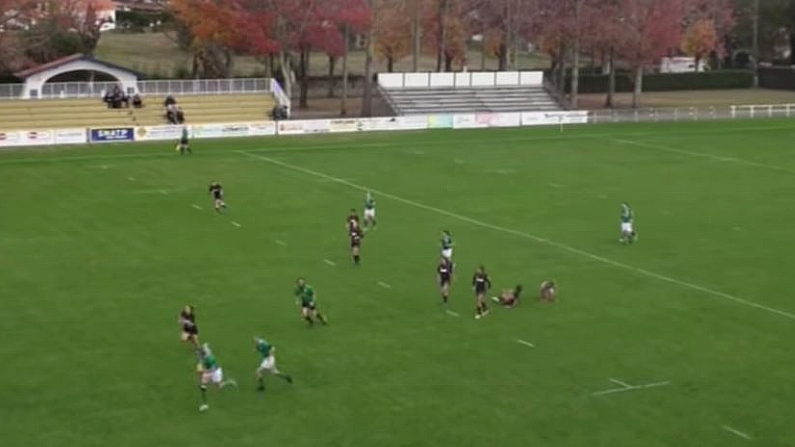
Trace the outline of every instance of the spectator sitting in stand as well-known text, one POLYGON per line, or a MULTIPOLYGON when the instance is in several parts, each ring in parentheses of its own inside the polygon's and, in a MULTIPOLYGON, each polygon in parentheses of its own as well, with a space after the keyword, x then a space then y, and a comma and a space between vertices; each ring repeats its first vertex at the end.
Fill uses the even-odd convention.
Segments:
POLYGON ((177 106, 175 114, 176 118, 177 124, 183 124, 185 120, 184 113, 181 108, 182 107, 177 106))
POLYGON ((174 97, 169 95, 169 96, 166 97, 164 101, 164 106, 167 110, 169 106, 176 105, 176 101, 174 98, 174 97))
POLYGON ((132 103, 134 108, 142 108, 143 106, 142 98, 141 98, 139 94, 135 94, 132 99, 132 103))

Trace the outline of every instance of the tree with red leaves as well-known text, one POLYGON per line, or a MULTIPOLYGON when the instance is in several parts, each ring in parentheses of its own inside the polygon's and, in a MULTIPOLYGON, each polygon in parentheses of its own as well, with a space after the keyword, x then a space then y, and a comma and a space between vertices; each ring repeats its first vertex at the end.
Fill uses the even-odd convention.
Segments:
POLYGON ((715 55, 715 60, 720 63, 726 49, 724 43, 735 24, 734 10, 732 0, 684 0, 685 14, 682 23, 684 30, 684 39, 682 43, 682 50, 687 54, 696 58, 696 64, 697 70, 702 59, 715 55))
POLYGON ((643 84, 643 78, 644 70, 654 64, 673 49, 678 47, 682 36, 681 21, 684 16, 684 0, 667 0, 663 2, 656 0, 620 0, 623 45, 619 46, 619 53, 630 66, 634 73, 633 108, 639 107, 643 84))

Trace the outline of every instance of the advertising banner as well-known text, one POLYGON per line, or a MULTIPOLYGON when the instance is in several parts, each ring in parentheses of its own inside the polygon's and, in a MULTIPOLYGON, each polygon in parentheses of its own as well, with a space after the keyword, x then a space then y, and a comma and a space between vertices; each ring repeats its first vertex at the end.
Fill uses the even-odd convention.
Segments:
POLYGON ((89 130, 90 142, 95 143, 120 142, 126 142, 133 141, 135 137, 135 130, 131 127, 127 127, 123 128, 109 128, 91 129, 89 130))
POLYGON ((84 144, 88 142, 88 136, 85 128, 76 128, 74 129, 60 129, 55 131, 54 138, 55 139, 54 144, 58 145, 63 144, 84 144))
POLYGON ((398 130, 423 130, 428 129, 428 115, 418 115, 416 116, 404 116, 396 118, 397 122, 398 130))
POLYGON ((220 133, 222 137, 240 137, 249 135, 249 124, 223 124, 220 133))
POLYGON ((136 129, 135 137, 136 141, 150 141, 173 140, 177 140, 181 137, 183 126, 173 125, 166 125, 162 126, 154 126, 140 127, 136 129))
POLYGON ((266 122, 261 122, 249 123, 249 135, 254 136, 275 136, 277 131, 276 126, 276 122, 272 121, 268 121, 266 122))
POLYGON ((545 125, 568 124, 584 124, 588 122, 588 111, 561 111, 559 112, 526 112, 521 114, 521 121, 523 126, 545 125))
POLYGON ((454 118, 454 129, 466 129, 485 128, 489 126, 488 122, 482 122, 478 120, 478 115, 472 114, 457 114, 454 118))
POLYGON ((429 115, 427 118, 427 127, 430 129, 450 129, 454 128, 454 115, 429 115))
POLYGON ((382 118, 369 118, 359 119, 361 131, 380 131, 399 130, 399 125, 396 117, 386 117, 382 118))
POLYGON ((521 126, 521 113, 502 113, 482 114, 476 115, 476 120, 480 123, 484 124, 488 127, 517 127, 521 126))
POLYGON ((26 146, 34 146, 51 145, 55 143, 54 132, 46 129, 45 131, 30 131, 20 132, 21 139, 20 144, 26 146))
POLYGON ((21 138, 21 132, 0 132, 0 147, 10 147, 17 146, 21 145, 22 136, 21 138))
POLYGON ((331 133, 344 133, 357 132, 361 129, 360 120, 358 119, 336 119, 330 121, 329 128, 331 133))
POLYGON ((285 135, 312 134, 323 133, 329 133, 331 129, 331 120, 303 120, 291 121, 280 121, 278 124, 278 135, 285 135))

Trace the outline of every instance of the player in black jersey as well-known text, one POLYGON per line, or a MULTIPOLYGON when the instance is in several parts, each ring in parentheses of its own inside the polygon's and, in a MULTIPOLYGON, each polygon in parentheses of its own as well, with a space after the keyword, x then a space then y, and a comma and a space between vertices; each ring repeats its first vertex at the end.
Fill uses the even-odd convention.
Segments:
POLYGON ((523 285, 518 285, 511 289, 507 289, 503 291, 499 297, 492 297, 493 301, 507 308, 512 308, 519 304, 519 299, 523 289, 523 285))
POLYGON ((181 338, 183 342, 189 342, 197 349, 199 348, 198 327, 196 323, 196 317, 194 307, 190 305, 186 305, 180 313, 178 322, 179 322, 182 331, 181 338))
POLYGON ((360 249, 361 241, 364 236, 360 228, 358 226, 350 230, 349 237, 350 235, 351 252, 353 260, 356 265, 360 265, 360 249))
POLYGON ((222 209, 226 210, 227 206, 223 199, 223 188, 219 182, 212 182, 209 187, 209 191, 213 198, 214 202, 214 207, 216 211, 220 213, 222 209))
POLYGON ((346 223, 347 229, 349 233, 356 229, 360 229, 360 220, 358 215, 356 209, 351 209, 346 219, 346 223))
POLYGON ((449 299, 450 289, 454 272, 454 264, 448 259, 442 256, 440 262, 437 267, 437 275, 439 283, 441 296, 444 304, 447 304, 449 299))
POLYGON ((491 287, 491 281, 483 266, 480 266, 473 276, 472 283, 473 289, 475 293, 477 303, 475 319, 479 319, 488 314, 488 309, 486 299, 486 295, 491 287))

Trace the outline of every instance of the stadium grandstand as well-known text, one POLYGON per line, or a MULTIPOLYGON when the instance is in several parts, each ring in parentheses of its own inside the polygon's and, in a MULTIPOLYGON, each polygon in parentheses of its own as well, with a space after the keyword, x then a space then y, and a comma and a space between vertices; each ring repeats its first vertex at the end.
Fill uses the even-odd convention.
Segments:
POLYGON ((150 126, 168 124, 165 105, 167 97, 173 98, 184 113, 186 123, 221 123, 269 120, 276 104, 288 104, 282 93, 281 101, 270 79, 180 80, 146 81, 133 71, 86 56, 77 54, 15 74, 25 84, 5 85, 0 89, 0 105, 4 112, 0 117, 0 131, 83 127, 150 126), (115 102, 107 99, 115 91, 121 101, 115 102))
POLYGON ((467 72, 463 73, 384 73, 379 75, 378 83, 381 94, 397 115, 410 115, 444 113, 481 113, 555 111, 565 108, 545 89, 542 72, 467 72))

